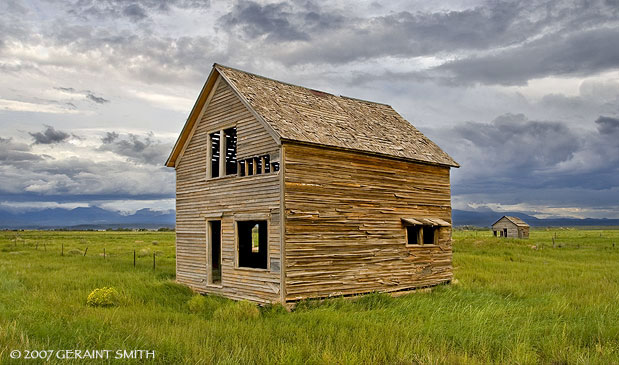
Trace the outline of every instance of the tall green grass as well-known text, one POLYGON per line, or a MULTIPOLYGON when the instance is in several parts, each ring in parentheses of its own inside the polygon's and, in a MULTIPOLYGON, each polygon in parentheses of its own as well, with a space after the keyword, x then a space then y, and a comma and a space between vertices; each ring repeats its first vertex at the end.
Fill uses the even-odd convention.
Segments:
POLYGON ((174 233, 122 232, 0 232, 0 363, 11 363, 10 350, 56 349, 137 349, 156 350, 155 363, 239 363, 510 363, 619 363, 619 230, 532 230, 530 240, 494 239, 489 231, 454 231, 454 284, 436 287, 430 292, 414 293, 395 298, 382 294, 317 301, 302 301, 291 313, 276 305, 261 308, 216 297, 196 297, 188 288, 174 283, 174 233), (93 289, 112 286, 122 296, 118 306, 101 308, 88 306, 85 300, 93 289), (156 269, 152 267, 152 252, 156 254, 156 269), (137 263, 133 266, 134 249, 137 263))

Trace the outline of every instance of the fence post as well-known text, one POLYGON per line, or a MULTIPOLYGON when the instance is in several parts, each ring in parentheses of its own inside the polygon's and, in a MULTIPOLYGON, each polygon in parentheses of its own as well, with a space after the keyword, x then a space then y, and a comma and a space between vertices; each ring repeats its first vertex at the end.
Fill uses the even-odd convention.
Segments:
POLYGON ((86 256, 88 249, 88 245, 86 248, 83 256, 86 256))
POLYGON ((61 256, 64 256, 64 243, 61 243, 61 256))
POLYGON ((156 254, 157 253, 153 252, 153 271, 155 271, 156 265, 156 254))
POLYGON ((103 257, 105 261, 106 255, 106 250, 104 246, 103 251, 103 257))
POLYGON ((133 265, 135 269, 136 266, 136 252, 134 248, 133 253, 133 265))

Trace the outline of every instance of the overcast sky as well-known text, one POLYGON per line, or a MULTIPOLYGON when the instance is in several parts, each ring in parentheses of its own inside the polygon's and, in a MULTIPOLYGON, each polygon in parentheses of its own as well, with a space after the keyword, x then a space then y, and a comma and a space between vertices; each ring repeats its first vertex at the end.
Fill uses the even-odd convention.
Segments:
POLYGON ((0 208, 23 210, 47 207, 97 206, 129 213, 141 208, 166 210, 174 208, 174 172, 162 166, 214 62, 330 92, 389 104, 463 165, 452 173, 453 208, 462 209, 520 210, 541 217, 555 216, 619 218, 619 0, 583 1, 358 1, 230 2, 186 0, 1 0, 0 13, 0 208))

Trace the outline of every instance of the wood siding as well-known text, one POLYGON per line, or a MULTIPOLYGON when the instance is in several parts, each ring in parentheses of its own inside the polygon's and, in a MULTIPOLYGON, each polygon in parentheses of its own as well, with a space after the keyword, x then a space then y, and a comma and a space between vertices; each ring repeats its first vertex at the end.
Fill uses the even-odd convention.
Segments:
POLYGON ((274 140, 237 97, 225 81, 220 79, 207 107, 200 119, 176 167, 176 237, 177 281, 202 292, 218 293, 234 299, 246 299, 263 303, 280 301, 280 270, 278 266, 281 261, 280 248, 280 177, 278 173, 245 177, 229 176, 206 180, 207 137, 209 133, 235 125, 237 126, 237 157, 241 158, 269 153, 279 156, 279 147, 274 140), (269 224, 268 241, 269 262, 273 266, 268 270, 236 268, 236 233, 235 220, 247 218, 256 214, 268 217, 269 224), (220 286, 207 286, 207 224, 208 220, 222 220, 222 281, 220 286))
POLYGON ((440 227, 438 245, 406 247, 406 233, 401 218, 414 217, 434 217, 451 223, 449 168, 304 145, 286 143, 284 147, 285 247, 285 289, 287 301, 313 297, 322 297, 381 291, 397 291, 439 284, 452 280, 451 227, 440 227))

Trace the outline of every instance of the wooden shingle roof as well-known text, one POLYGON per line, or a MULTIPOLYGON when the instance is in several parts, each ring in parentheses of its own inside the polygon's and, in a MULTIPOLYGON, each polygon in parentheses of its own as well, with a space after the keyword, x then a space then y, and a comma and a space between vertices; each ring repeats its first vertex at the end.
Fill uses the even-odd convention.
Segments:
POLYGON ((525 222, 519 218, 511 216, 503 216, 493 224, 493 226, 497 223, 504 218, 505 218, 516 225, 516 226, 525 227, 529 227, 529 225, 525 222))
MULTIPOLYGON (((456 167, 460 167, 449 155, 402 117, 389 105, 355 99, 331 94, 282 82, 221 65, 215 63, 214 70, 225 79, 249 108, 283 141, 287 140, 359 151, 428 163, 456 167)), ((182 133, 166 165, 173 166, 175 152, 182 137, 182 133)), ((183 132, 190 128, 186 125, 183 132)), ((196 111, 197 102, 192 114, 196 111)), ((192 118, 190 114, 188 125, 192 118)))

